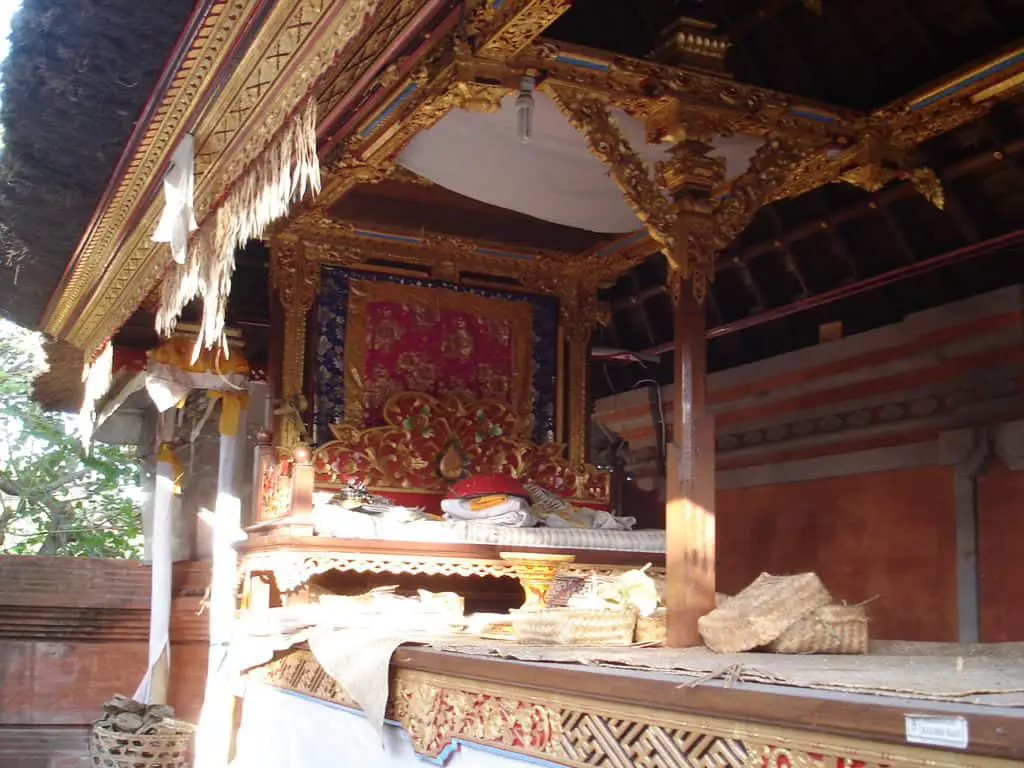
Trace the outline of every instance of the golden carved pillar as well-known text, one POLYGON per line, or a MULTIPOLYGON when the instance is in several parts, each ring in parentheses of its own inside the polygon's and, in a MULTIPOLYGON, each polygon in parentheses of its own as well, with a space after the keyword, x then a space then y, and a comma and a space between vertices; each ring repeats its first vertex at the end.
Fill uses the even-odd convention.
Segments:
POLYGON ((281 367, 278 444, 290 449, 306 439, 304 417, 307 406, 304 390, 305 378, 307 331, 307 318, 320 286, 320 263, 307 258, 303 244, 294 238, 278 238, 271 241, 270 279, 272 287, 277 290, 283 311, 283 355, 281 367))
POLYGON ((598 302, 596 285, 580 280, 560 296, 560 320, 562 333, 568 348, 567 355, 568 397, 567 407, 568 423, 568 459, 574 468, 581 468, 586 460, 590 408, 588 366, 591 336, 594 326, 600 321, 600 307, 598 302))

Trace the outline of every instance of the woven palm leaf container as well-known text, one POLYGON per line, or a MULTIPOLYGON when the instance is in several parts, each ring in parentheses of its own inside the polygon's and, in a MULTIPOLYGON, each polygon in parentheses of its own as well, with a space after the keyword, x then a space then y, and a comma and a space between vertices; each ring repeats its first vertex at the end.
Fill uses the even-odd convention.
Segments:
POLYGON ((527 644, 574 645, 588 646, 622 646, 632 644, 637 621, 636 610, 594 610, 567 608, 549 608, 541 611, 521 611, 512 616, 513 635, 517 642, 527 644))
POLYGON ((768 645, 792 625, 815 610, 832 602, 831 596, 816 574, 806 573, 787 576, 776 576, 764 573, 738 595, 722 601, 719 607, 699 619, 698 628, 707 648, 719 653, 737 653, 768 645))
POLYGON ((192 749, 195 727, 188 723, 169 719, 161 722, 153 733, 124 733, 112 729, 99 722, 93 724, 90 741, 90 755, 93 768, 192 768, 192 749))
POLYGON ((667 636, 666 611, 663 607, 659 609, 649 616, 638 616, 634 637, 634 642, 638 644, 663 644, 667 636))
POLYGON ((848 606, 835 604, 821 607, 795 622, 767 646, 769 651, 792 654, 812 654, 816 653, 839 654, 867 654, 869 640, 867 611, 863 605, 848 606))

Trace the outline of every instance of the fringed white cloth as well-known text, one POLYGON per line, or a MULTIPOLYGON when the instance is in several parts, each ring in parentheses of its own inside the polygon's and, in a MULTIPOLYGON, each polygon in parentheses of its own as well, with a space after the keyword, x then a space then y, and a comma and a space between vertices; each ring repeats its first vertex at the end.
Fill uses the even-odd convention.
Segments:
POLYGON ((152 237, 153 242, 169 243, 173 260, 179 265, 185 262, 189 237, 198 227, 194 214, 194 137, 187 133, 171 157, 170 165, 164 177, 164 189, 165 203, 160 221, 152 237))
POLYGON ((113 375, 113 344, 108 340, 99 353, 91 363, 87 362, 83 367, 82 378, 84 385, 83 401, 79 415, 79 433, 83 444, 87 449, 91 442, 96 416, 96 405, 109 391, 112 383, 113 375))
POLYGON ((160 307, 156 320, 157 331, 164 336, 170 335, 184 307, 197 296, 203 300, 202 318, 195 351, 224 344, 225 311, 235 264, 235 251, 263 235, 268 225, 286 215, 292 203, 303 198, 307 193, 318 194, 321 186, 320 167, 316 147, 316 98, 310 98, 288 121, 274 140, 236 183, 216 211, 204 221, 192 239, 185 262, 166 278, 162 286, 160 307))

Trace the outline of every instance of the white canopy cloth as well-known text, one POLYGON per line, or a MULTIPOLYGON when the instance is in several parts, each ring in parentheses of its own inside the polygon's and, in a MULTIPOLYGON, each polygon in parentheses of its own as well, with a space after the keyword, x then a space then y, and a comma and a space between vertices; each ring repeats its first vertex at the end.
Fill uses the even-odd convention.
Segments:
MULTIPOLYGON (((474 199, 553 223, 600 233, 621 234, 639 230, 642 226, 603 163, 590 152, 585 136, 571 126, 552 98, 540 91, 534 93, 533 135, 526 145, 519 141, 515 95, 504 97, 499 110, 490 114, 454 109, 429 129, 416 136, 398 157, 399 164, 443 187, 474 199)), ((741 135, 715 138, 716 154, 725 157, 727 179, 744 172, 762 140, 752 136, 741 135)), ((647 145, 644 124, 619 110, 612 110, 613 118, 632 147, 649 167, 669 157, 667 144, 647 145)))

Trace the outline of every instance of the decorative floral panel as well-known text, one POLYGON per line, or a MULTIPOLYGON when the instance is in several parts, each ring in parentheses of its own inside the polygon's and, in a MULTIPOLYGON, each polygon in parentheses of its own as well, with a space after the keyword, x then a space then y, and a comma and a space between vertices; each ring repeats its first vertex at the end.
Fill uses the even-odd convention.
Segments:
POLYGON ((413 391, 438 396, 454 395, 464 400, 486 399, 506 403, 513 411, 532 421, 531 435, 538 443, 553 440, 558 306, 553 298, 466 287, 429 280, 361 273, 334 267, 324 267, 318 306, 319 347, 317 356, 316 437, 318 444, 330 438, 332 425, 344 423, 365 428, 385 424, 382 408, 390 396, 398 392, 413 391))

